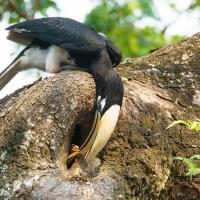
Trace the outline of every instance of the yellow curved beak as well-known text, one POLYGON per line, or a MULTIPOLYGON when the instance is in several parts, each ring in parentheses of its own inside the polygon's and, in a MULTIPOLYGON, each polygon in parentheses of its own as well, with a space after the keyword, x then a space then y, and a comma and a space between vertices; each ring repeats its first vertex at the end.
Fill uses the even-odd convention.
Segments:
POLYGON ((106 144, 110 138, 112 133, 113 132, 117 122, 120 110, 120 106, 118 105, 112 105, 104 114, 103 116, 97 111, 96 110, 94 122, 91 130, 87 138, 83 144, 80 148, 76 149, 68 156, 67 161, 67 166, 71 165, 76 157, 81 154, 81 155, 85 155, 86 161, 87 162, 95 157, 103 148, 106 144))

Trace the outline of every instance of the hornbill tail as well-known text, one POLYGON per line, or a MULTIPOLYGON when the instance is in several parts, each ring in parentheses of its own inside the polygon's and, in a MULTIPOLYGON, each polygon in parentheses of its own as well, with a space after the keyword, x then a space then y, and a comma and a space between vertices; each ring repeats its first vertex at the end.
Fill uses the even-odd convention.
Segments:
POLYGON ((19 67, 21 63, 20 59, 17 60, 17 61, 7 67, 0 75, 0 90, 2 90, 7 84, 19 71, 19 67))
POLYGON ((13 61, 1 72, 0 73, 0 90, 2 90, 7 84, 16 74, 22 70, 21 68, 22 62, 22 56, 23 56, 25 51, 30 48, 32 44, 29 45, 23 49, 13 61))

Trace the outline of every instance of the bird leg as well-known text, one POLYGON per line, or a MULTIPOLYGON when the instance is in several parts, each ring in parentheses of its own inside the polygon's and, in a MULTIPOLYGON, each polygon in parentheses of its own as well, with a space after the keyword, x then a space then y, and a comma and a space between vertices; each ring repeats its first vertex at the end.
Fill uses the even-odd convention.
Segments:
POLYGON ((78 68, 78 66, 77 65, 69 64, 65 64, 67 65, 62 65, 59 67, 61 71, 68 70, 74 70, 78 68))
POLYGON ((74 64, 75 65, 71 64, 69 65, 62 65, 58 68, 60 68, 60 71, 70 70, 71 71, 76 70, 88 72, 89 70, 85 68, 82 68, 74 64))

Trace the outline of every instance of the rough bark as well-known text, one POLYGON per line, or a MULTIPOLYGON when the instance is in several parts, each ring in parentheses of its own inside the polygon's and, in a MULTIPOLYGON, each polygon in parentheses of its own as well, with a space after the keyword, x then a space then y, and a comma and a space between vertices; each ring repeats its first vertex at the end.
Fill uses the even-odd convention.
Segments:
POLYGON ((171 122, 177 119, 194 120, 199 119, 200 101, 199 77, 200 73, 199 67, 200 63, 200 34, 196 34, 192 38, 175 43, 157 50, 144 57, 135 59, 126 59, 120 66, 118 70, 122 75, 125 88, 125 92, 122 109, 117 126, 109 142, 99 156, 101 161, 100 169, 98 165, 100 160, 95 160, 92 170, 85 169, 81 159, 73 165, 71 169, 65 169, 62 161, 65 157, 74 134, 79 138, 79 142, 83 141, 89 129, 94 114, 95 86, 92 77, 87 72, 73 71, 66 71, 22 89, 1 101, 0 126, 0 195, 2 199, 68 199, 72 200, 87 199, 200 199, 200 183, 198 178, 189 179, 184 176, 186 169, 182 163, 172 160, 176 156, 189 156, 200 153, 200 134, 190 131, 183 127, 166 128, 171 122))

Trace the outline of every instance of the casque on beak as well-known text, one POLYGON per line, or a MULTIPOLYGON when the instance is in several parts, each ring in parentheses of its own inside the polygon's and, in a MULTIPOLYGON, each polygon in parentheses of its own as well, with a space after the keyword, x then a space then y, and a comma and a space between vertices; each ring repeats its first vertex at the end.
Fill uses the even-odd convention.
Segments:
POLYGON ((95 157, 103 148, 106 144, 110 138, 112 133, 113 132, 117 122, 120 110, 120 106, 118 105, 113 105, 101 116, 100 112, 96 111, 94 122, 91 130, 87 138, 83 144, 80 148, 75 148, 73 152, 68 156, 67 163, 68 168, 72 163, 75 158, 79 155, 85 155, 86 162, 87 162, 95 158, 95 157))

